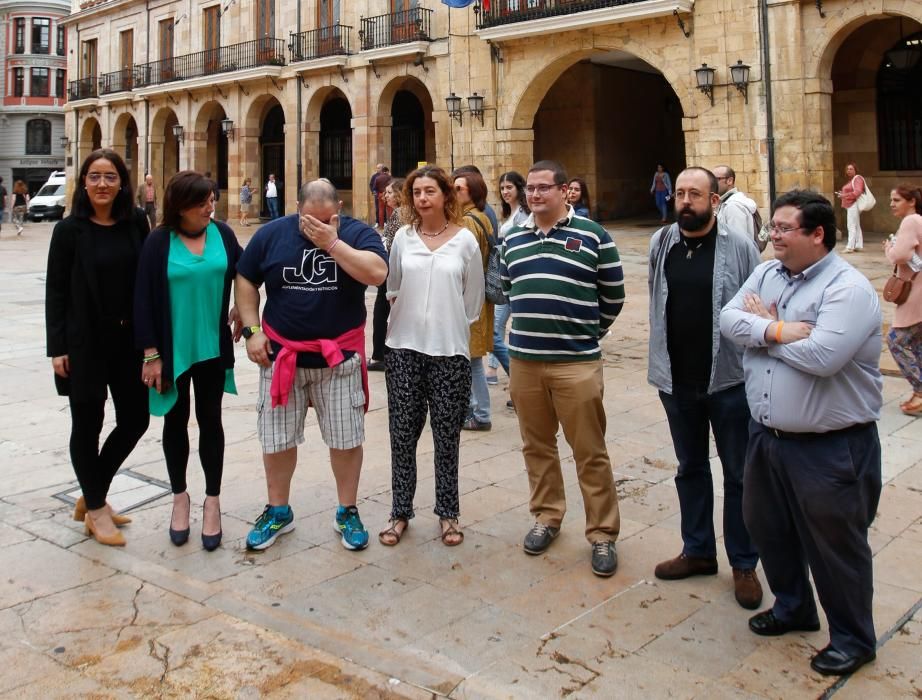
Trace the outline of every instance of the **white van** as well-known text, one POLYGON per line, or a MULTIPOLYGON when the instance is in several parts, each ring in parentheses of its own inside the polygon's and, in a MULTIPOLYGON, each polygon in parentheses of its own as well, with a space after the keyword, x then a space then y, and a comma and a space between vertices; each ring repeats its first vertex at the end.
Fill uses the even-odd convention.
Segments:
POLYGON ((30 199, 26 216, 29 220, 36 221, 47 219, 62 219, 66 206, 66 196, 65 173, 61 171, 53 171, 45 185, 30 199))

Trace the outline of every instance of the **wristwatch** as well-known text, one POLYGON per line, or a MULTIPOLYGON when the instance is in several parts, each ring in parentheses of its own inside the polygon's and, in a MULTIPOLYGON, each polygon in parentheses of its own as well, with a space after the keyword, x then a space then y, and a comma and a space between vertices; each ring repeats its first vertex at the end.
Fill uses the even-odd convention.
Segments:
POLYGON ((247 340, 257 333, 261 331, 261 326, 257 325, 252 326, 244 326, 241 332, 243 337, 247 340))

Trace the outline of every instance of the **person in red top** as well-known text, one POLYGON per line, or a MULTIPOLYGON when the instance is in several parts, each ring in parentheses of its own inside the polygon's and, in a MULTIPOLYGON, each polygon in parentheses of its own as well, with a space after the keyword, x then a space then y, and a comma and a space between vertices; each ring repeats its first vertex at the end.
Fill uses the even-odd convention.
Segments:
POLYGON ((857 200, 867 187, 864 178, 858 174, 856 164, 852 162, 847 164, 845 172, 849 180, 836 195, 840 200, 842 205, 846 210, 846 216, 848 236, 848 241, 843 253, 852 253, 863 249, 863 237, 860 220, 860 211, 857 205, 857 200))

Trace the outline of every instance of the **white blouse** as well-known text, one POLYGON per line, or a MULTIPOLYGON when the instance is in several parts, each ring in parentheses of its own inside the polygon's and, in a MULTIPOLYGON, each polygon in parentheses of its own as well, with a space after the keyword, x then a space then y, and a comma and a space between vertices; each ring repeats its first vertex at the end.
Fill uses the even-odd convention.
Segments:
POLYGON ((462 227, 450 240, 434 251, 430 251, 413 227, 405 225, 396 233, 390 252, 387 285, 387 298, 394 301, 389 314, 386 344, 389 348, 413 350, 431 356, 469 356, 470 323, 476 321, 484 302, 484 276, 480 248, 474 234, 462 227))

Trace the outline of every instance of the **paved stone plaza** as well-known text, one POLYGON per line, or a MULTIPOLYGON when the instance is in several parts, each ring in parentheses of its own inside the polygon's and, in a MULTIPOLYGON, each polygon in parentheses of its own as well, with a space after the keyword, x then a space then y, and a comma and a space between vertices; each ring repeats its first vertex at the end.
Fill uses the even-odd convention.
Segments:
MULTIPOLYGON (((515 413, 505 408, 505 378, 493 388, 493 432, 463 434, 461 456, 463 546, 446 549, 437 538, 429 433, 422 438, 416 518, 397 548, 382 547, 375 536, 388 518, 390 473, 384 376, 374 372, 359 508, 373 539, 367 551, 344 551, 332 527, 336 499, 327 454, 311 416, 291 499, 298 528, 261 554, 244 551, 243 538, 264 504, 265 489, 255 425, 256 370, 238 346, 237 395, 225 399, 227 446, 222 498, 225 545, 206 554, 199 539, 204 484, 195 456, 191 462, 192 539, 180 549, 168 542, 171 498, 166 494, 133 510, 125 549, 104 547, 86 538, 60 495, 74 488, 68 453, 69 418, 66 400, 55 395, 44 343, 44 270, 51 224, 30 224, 20 239, 5 225, 0 238, 0 542, 0 693, 3 697, 186 698, 560 698, 814 698, 830 691, 845 699, 922 696, 922 583, 918 572, 922 535, 922 422, 899 413, 909 385, 900 378, 886 377, 882 432, 885 486, 870 542, 875 553, 875 620, 882 643, 877 661, 842 683, 811 672, 808 659, 828 641, 828 630, 761 639, 747 630, 748 612, 734 602, 730 569, 723 551, 719 576, 666 583, 653 578, 654 564, 680 552, 678 503, 672 480, 676 464, 662 407, 646 380, 646 244, 653 226, 612 226, 624 262, 628 301, 604 347, 609 446, 621 498, 620 567, 611 580, 591 575, 580 497, 569 449, 561 439, 571 512, 555 545, 542 557, 525 556, 520 542, 532 522, 515 413)), ((125 466, 141 480, 121 479, 113 503, 155 495, 166 474, 160 444, 161 418, 156 420, 125 466)), ((862 253, 850 257, 880 289, 889 270, 873 238, 862 253)))

